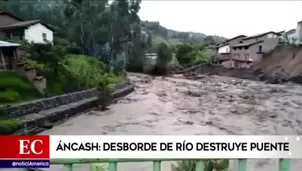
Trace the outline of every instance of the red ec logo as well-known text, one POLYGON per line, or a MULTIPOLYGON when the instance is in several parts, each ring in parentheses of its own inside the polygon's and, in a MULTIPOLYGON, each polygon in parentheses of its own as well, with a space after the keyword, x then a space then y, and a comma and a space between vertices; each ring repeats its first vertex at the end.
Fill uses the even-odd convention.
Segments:
POLYGON ((0 136, 0 158, 49 158, 49 136, 40 135, 38 136, 0 136))
POLYGON ((43 141, 39 139, 35 140, 34 139, 31 143, 30 140, 19 140, 19 143, 20 147, 19 154, 23 155, 26 154, 31 154, 31 152, 38 155, 43 153, 43 149, 40 149, 38 152, 36 148, 37 147, 36 145, 38 142, 38 145, 43 145, 43 141))

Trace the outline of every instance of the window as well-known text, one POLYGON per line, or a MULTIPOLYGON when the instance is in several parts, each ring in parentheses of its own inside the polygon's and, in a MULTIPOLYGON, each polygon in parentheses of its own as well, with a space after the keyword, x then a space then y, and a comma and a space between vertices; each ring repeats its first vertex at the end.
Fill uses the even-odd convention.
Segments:
POLYGON ((248 48, 248 46, 245 46, 244 49, 247 50, 248 48))
POLYGON ((262 46, 261 44, 258 48, 258 52, 262 52, 262 46))
POLYGON ((42 33, 43 40, 46 41, 47 40, 47 36, 46 33, 42 33))
POLYGON ((243 41, 239 41, 239 43, 243 43, 243 41))

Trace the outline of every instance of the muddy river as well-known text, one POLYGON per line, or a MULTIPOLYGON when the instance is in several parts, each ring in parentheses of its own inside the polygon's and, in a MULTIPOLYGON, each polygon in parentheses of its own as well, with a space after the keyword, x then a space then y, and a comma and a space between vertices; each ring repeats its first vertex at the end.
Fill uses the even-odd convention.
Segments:
MULTIPOLYGON (((190 135, 268 135, 297 134, 302 135, 302 86, 292 84, 284 85, 272 85, 259 82, 226 77, 214 76, 207 76, 194 80, 185 79, 181 76, 165 77, 153 77, 141 74, 128 74, 135 85, 135 91, 127 96, 120 99, 106 111, 93 110, 70 119, 65 122, 46 131, 40 134, 61 135, 152 135, 157 134, 190 135)), ((270 171, 277 170, 278 166, 276 160, 249 160, 249 171, 270 171)), ((129 163, 119 165, 118 170, 125 171, 152 171, 152 163, 144 163, 138 164, 129 163)), ((302 161, 294 160, 292 163, 292 171, 298 171, 302 166, 302 161)), ((170 170, 170 163, 163 163, 163 170, 170 170)), ((81 165, 74 167, 79 170, 89 169, 86 166, 81 165)), ((230 169, 236 171, 236 163, 232 162, 230 169)), ((57 170, 61 168, 56 166, 51 168, 51 170, 57 170)))

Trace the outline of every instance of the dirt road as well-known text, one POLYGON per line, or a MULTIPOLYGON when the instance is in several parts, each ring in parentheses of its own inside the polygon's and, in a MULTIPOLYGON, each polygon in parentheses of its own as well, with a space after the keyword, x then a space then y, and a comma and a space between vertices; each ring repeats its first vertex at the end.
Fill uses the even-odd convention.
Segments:
MULTIPOLYGON (((97 110, 91 111, 73 118, 40 134, 63 135, 107 135, 105 134, 116 135, 170 134, 179 135, 189 134, 198 135, 213 135, 217 134, 244 135, 248 134, 259 135, 268 135, 297 134, 302 135, 302 86, 296 85, 270 85, 259 82, 226 77, 212 76, 207 76, 198 80, 189 80, 176 76, 168 78, 159 77, 155 78, 141 74, 130 74, 130 79, 136 84, 136 90, 131 94, 117 101, 117 103, 110 106, 110 110, 103 112, 97 110)), ((277 161, 269 160, 256 161, 256 160, 250 162, 249 170, 270 170, 268 171, 277 170, 277 161)), ((134 167, 133 164, 123 164, 119 169, 124 171, 143 170, 151 170, 151 164, 141 164, 134 167)), ((302 165, 302 161, 292 161, 292 170, 298 171, 302 165)), ((169 166, 165 165, 166 171, 169 166)))

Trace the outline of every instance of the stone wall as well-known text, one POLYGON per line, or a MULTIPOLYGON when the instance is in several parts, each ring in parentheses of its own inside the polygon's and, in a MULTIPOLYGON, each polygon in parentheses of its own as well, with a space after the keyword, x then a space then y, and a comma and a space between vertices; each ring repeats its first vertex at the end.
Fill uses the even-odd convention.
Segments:
MULTIPOLYGON (((57 107, 63 105, 76 102, 85 99, 91 98, 97 96, 97 88, 92 88, 94 89, 90 89, 82 91, 57 96, 30 101, 24 103, 8 106, 8 111, 11 116, 16 117, 27 115, 33 113, 37 113, 41 111, 57 107)), ((119 96, 119 90, 131 85, 130 81, 128 80, 127 80, 115 85, 115 89, 114 96, 119 96)))

